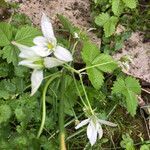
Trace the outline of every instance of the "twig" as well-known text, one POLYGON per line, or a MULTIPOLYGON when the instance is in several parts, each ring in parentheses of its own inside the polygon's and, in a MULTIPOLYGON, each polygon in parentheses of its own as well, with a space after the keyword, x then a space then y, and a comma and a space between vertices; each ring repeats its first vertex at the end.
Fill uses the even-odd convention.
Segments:
POLYGON ((142 90, 143 91, 149 94, 150 94, 150 91, 147 90, 143 88, 141 88, 142 90))

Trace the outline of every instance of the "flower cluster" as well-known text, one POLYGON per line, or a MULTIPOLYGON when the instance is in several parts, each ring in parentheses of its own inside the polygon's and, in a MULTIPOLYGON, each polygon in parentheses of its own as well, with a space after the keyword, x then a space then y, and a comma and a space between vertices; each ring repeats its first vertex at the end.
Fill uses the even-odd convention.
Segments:
POLYGON ((19 57, 23 59, 23 60, 19 62, 19 65, 21 65, 34 69, 31 76, 31 85, 32 89, 31 91, 31 95, 34 95, 37 90, 42 82, 43 78, 43 69, 46 68, 50 68, 58 66, 63 64, 67 62, 69 62, 73 60, 71 53, 66 49, 58 45, 56 40, 51 22, 49 18, 43 13, 41 20, 41 27, 43 35, 44 36, 39 36, 34 38, 33 43, 36 45, 31 47, 30 47, 14 42, 11 43, 15 45, 20 49, 20 52, 19 57))
POLYGON ((103 135, 103 130, 101 126, 103 124, 114 127, 118 126, 117 125, 108 121, 99 119, 98 120, 97 116, 93 115, 89 117, 89 118, 82 121, 74 128, 77 129, 78 129, 82 127, 83 126, 88 124, 87 131, 87 136, 89 140, 91 145, 93 146, 96 142, 96 141, 99 136, 99 139, 101 139, 103 135))

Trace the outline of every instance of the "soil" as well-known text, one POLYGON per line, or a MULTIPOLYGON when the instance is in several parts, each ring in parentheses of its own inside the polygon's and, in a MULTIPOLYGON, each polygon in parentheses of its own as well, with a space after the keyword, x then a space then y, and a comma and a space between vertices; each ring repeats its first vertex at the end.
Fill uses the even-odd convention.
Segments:
POLYGON ((132 33, 132 35, 129 40, 126 41, 125 44, 120 53, 115 54, 114 57, 118 60, 123 56, 128 55, 132 59, 132 63, 130 65, 129 73, 136 77, 144 80, 150 83, 150 43, 143 43, 143 38, 142 33, 138 32, 134 32, 136 33, 132 33))
MULTIPOLYGON (((91 20, 90 11, 90 0, 20 0, 11 0, 14 1, 20 2, 20 5, 19 12, 26 14, 32 21, 35 25, 39 26, 40 22, 40 17, 41 19, 42 12, 45 12, 51 19, 54 26, 56 25, 57 27, 58 23, 57 14, 61 14, 65 16, 76 26, 84 30, 89 30, 91 27, 91 23, 90 25, 91 20)), ((92 41, 98 45, 100 45, 101 40, 94 34, 91 32, 89 32, 89 36, 90 36, 92 41)))

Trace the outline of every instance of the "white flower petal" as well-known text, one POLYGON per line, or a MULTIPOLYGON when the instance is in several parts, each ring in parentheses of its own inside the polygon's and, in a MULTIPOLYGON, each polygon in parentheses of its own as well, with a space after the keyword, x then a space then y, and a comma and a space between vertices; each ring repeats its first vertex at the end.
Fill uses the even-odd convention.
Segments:
POLYGON ((48 42, 46 38, 42 36, 38 36, 33 39, 34 44, 38 45, 39 46, 46 46, 48 42))
POLYGON ((52 57, 48 57, 44 58, 44 66, 47 68, 51 68, 62 65, 64 62, 52 57))
POLYGON ((78 129, 87 124, 88 124, 88 123, 90 119, 86 119, 82 121, 74 128, 77 129, 78 129))
POLYGON ((31 92, 31 96, 35 94, 36 90, 37 91, 41 84, 43 79, 43 70, 35 70, 32 72, 31 79, 31 85, 32 89, 31 92))
POLYGON ((97 137, 97 131, 95 126, 93 122, 91 120, 87 128, 87 136, 92 146, 96 143, 97 137))
POLYGON ((37 57, 36 53, 32 50, 32 48, 18 43, 14 42, 13 41, 13 45, 17 46, 21 52, 19 55, 20 58, 26 58, 33 57, 37 57))
POLYGON ((45 57, 51 54, 53 52, 48 49, 48 48, 40 46, 34 46, 30 48, 32 48, 32 49, 36 54, 37 55, 43 57, 45 57))
POLYGON ((57 46, 54 52, 54 54, 56 57, 57 58, 63 61, 68 62, 72 61, 73 59, 71 53, 66 49, 60 46, 57 46))
POLYGON ((38 69, 42 67, 41 65, 36 64, 32 63, 35 61, 31 60, 23 60, 19 62, 19 65, 25 66, 33 69, 38 69))
POLYGON ((43 13, 41 20, 41 26, 43 34, 47 39, 51 41, 56 40, 53 30, 53 29, 50 19, 43 13))
POLYGON ((97 129, 98 135, 100 140, 102 138, 103 134, 103 130, 100 123, 99 125, 98 123, 97 129))
POLYGON ((100 124, 104 124, 109 126, 116 127, 118 125, 111 122, 104 120, 98 119, 100 120, 98 120, 100 124))

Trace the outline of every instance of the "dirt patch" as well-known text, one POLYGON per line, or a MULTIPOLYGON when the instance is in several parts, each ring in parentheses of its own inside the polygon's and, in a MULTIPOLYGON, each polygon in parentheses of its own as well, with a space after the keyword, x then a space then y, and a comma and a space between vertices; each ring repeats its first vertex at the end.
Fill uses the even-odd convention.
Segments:
MULTIPOLYGON (((89 30, 91 27, 90 20, 91 22, 90 9, 90 0, 15 0, 16 2, 20 2, 20 7, 18 11, 27 15, 32 21, 35 25, 39 25, 40 24, 40 20, 42 13, 43 12, 44 12, 51 18, 53 25, 56 25, 56 27, 58 23, 57 14, 61 14, 65 16, 76 26, 80 28, 85 30, 89 30)), ((98 45, 100 45, 100 41, 101 41, 96 35, 91 32, 89 32, 89 36, 93 42, 97 44, 98 45)))
POLYGON ((123 56, 127 55, 131 57, 134 63, 130 64, 130 68, 129 73, 150 83, 150 43, 143 43, 143 36, 138 32, 135 33, 133 33, 131 37, 128 41, 126 41, 124 46, 121 52, 114 55, 114 56, 117 60, 121 58, 123 56))
POLYGON ((74 24, 80 27, 89 27, 89 23, 88 20, 90 20, 90 4, 89 0, 25 0, 20 6, 20 7, 19 11, 24 13, 29 16, 29 17, 33 22, 34 24, 39 25, 42 12, 45 12, 55 23, 57 19, 56 17, 56 14, 62 14, 69 18, 73 23, 74 24))

